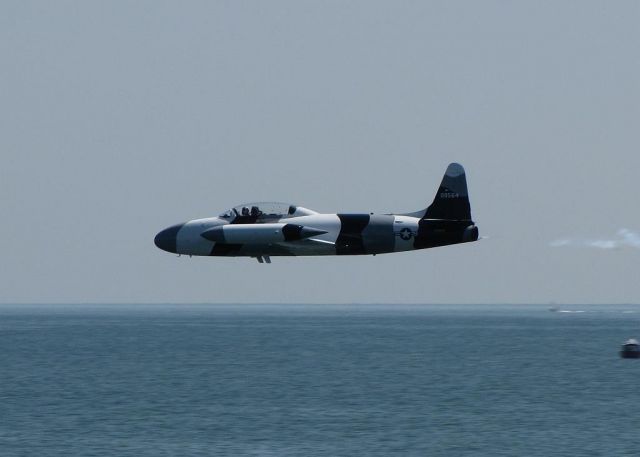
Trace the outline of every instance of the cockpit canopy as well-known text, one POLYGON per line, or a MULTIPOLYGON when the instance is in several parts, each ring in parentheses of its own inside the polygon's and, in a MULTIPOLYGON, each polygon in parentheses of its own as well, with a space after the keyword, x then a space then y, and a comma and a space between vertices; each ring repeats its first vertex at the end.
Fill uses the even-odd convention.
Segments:
POLYGON ((273 222, 287 218, 317 214, 316 212, 305 208, 286 203, 274 202, 256 202, 239 205, 219 215, 219 217, 230 222, 239 223, 262 223, 273 222))

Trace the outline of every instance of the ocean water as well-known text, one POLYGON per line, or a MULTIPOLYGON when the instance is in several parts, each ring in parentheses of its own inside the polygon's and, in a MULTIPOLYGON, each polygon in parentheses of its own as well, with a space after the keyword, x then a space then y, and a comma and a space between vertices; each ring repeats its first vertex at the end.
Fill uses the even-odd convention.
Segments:
POLYGON ((549 312, 546 306, 278 306, 274 305, 184 306, 4 306, 0 307, 0 456, 15 456, 545 456, 640 456, 640 360, 621 360, 617 354, 621 343, 629 337, 640 337, 640 307, 567 307, 571 312, 549 312))

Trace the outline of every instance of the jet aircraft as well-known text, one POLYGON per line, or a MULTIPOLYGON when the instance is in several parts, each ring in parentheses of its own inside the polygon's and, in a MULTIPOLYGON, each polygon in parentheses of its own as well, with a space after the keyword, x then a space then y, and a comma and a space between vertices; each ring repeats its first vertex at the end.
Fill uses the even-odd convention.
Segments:
POLYGON ((216 217, 192 220, 169 227, 159 232, 154 241, 157 247, 168 252, 192 256, 252 257, 261 263, 271 263, 271 256, 366 255, 400 252, 476 241, 479 235, 478 228, 472 220, 464 168, 459 164, 453 163, 448 166, 434 200, 426 209, 410 213, 398 214, 376 214, 372 213, 350 214, 322 214, 303 207, 284 203, 250 203, 234 207, 216 217))

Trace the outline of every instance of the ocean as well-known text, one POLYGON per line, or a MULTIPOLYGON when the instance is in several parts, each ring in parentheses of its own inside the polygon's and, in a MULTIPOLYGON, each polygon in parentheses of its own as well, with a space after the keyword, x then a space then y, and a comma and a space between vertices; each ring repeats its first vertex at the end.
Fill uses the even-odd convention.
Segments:
POLYGON ((0 456, 493 456, 640 456, 640 393, 638 389, 639 360, 620 359, 617 351, 627 338, 640 337, 640 307, 572 306, 552 312, 544 305, 510 306, 304 305, 24 305, 0 306, 0 456))

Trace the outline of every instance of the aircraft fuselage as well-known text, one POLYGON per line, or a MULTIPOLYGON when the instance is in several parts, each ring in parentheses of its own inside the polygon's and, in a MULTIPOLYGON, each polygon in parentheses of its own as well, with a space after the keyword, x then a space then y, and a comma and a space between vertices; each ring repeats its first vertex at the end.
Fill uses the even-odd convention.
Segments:
POLYGON ((256 257, 260 260, 274 256, 367 255, 400 252, 474 241, 478 239, 478 230, 471 218, 464 171, 459 164, 451 164, 448 169, 434 201, 429 208, 414 213, 400 214, 376 214, 372 213, 352 214, 321 214, 305 208, 281 203, 255 203, 238 206, 216 217, 193 220, 167 228, 159 233, 155 239, 156 246, 168 252, 193 256, 239 256, 256 257))

